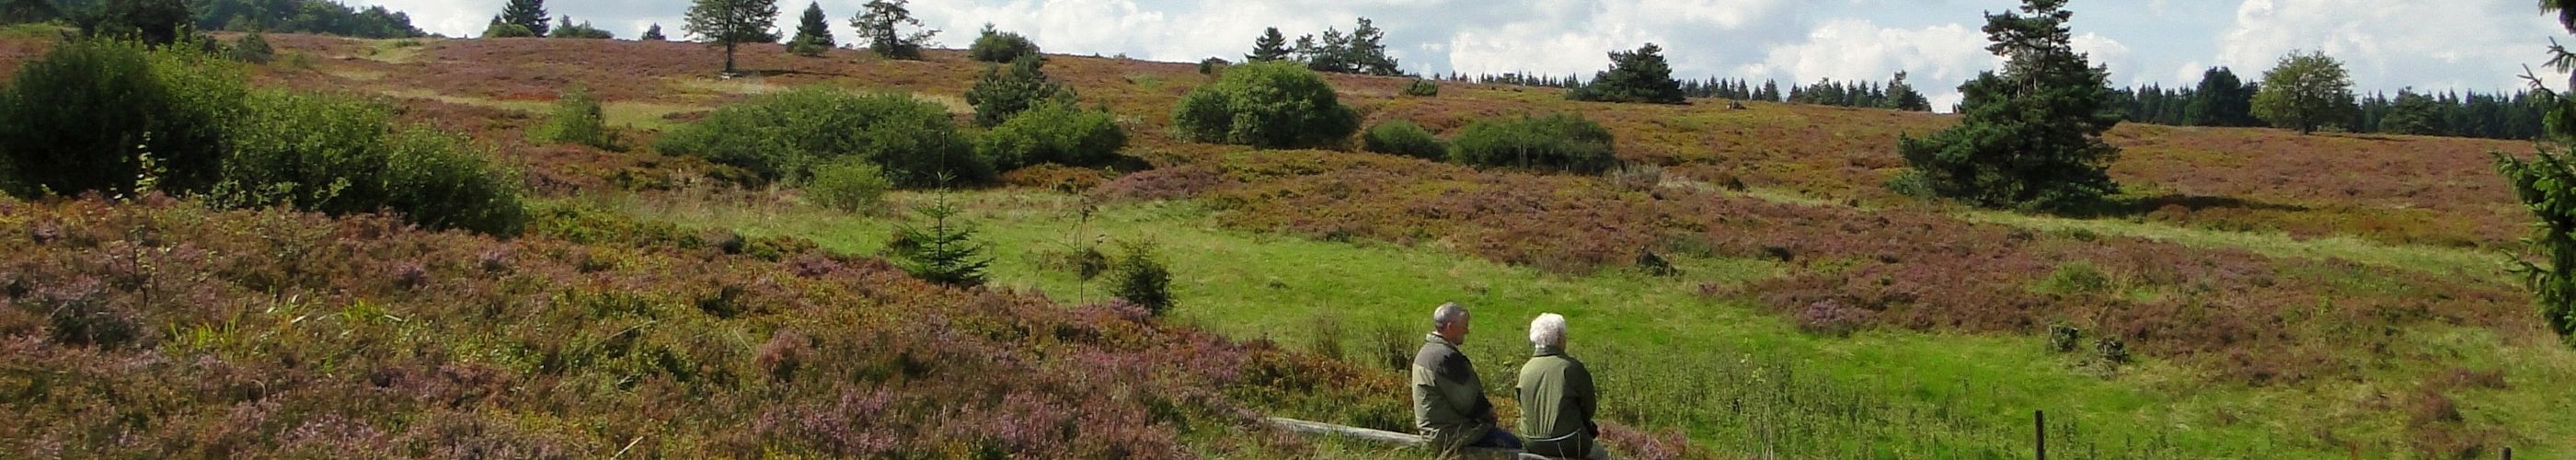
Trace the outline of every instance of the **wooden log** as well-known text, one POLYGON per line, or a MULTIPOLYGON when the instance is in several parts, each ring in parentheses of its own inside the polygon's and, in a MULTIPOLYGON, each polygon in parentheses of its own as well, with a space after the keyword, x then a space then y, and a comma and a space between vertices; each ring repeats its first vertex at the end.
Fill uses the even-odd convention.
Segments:
MULTIPOLYGON (((1420 447, 1428 443, 1428 437, 1419 435, 1278 417, 1265 417, 1266 422, 1292 432, 1311 435, 1337 436, 1410 448, 1420 447)), ((1462 460, 1496 459, 1505 460, 1545 460, 1546 457, 1526 454, 1516 449, 1503 449, 1479 447, 1469 447, 1460 452, 1458 458, 1462 460)))

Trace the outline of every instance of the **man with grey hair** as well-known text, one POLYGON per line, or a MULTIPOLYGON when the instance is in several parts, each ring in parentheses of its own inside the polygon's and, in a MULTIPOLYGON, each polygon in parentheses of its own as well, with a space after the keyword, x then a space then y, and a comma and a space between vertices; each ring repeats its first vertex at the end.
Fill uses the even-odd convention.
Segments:
POLYGON ((1520 430, 1530 436, 1525 453, 1547 457, 1604 460, 1610 458, 1607 450, 1598 443, 1599 430, 1593 419, 1597 413, 1598 401, 1592 377, 1583 363, 1565 353, 1566 329, 1564 316, 1546 312, 1531 322, 1529 339, 1535 350, 1534 355, 1520 371, 1517 388, 1521 411, 1520 430))
POLYGON ((1515 449, 1521 445, 1517 436, 1496 426, 1498 421, 1480 378, 1469 359, 1458 348, 1468 334, 1470 316, 1466 308, 1455 303, 1445 303, 1437 308, 1432 315, 1435 331, 1427 335, 1412 364, 1412 397, 1417 426, 1422 433, 1430 437, 1430 447, 1445 455, 1455 453, 1463 447, 1492 447, 1515 449))

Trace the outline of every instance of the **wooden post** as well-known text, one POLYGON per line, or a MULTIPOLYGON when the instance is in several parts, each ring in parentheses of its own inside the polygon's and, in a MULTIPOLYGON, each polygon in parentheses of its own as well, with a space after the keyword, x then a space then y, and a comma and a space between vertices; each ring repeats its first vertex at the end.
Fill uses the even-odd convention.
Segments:
POLYGON ((2503 460, 2512 460, 2513 456, 2513 451, 2511 447, 2504 447, 2503 450, 2503 460))
POLYGON ((2034 419, 2036 430, 2035 432, 2037 460, 2046 460, 2046 428, 2044 411, 2038 410, 2034 410, 2034 419))

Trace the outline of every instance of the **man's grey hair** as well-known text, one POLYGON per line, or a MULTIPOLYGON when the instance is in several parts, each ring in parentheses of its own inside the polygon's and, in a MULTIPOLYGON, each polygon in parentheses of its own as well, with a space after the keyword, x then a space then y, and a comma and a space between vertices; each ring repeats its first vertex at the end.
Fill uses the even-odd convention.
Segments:
POLYGON ((1466 308, 1454 302, 1441 304, 1433 314, 1432 318, 1434 322, 1435 328, 1444 328, 1453 323, 1465 320, 1469 314, 1466 308))
POLYGON ((1541 346, 1560 347, 1564 346, 1565 319, 1560 315, 1553 313, 1544 313, 1533 320, 1530 326, 1530 333, 1529 340, 1535 346, 1541 346))

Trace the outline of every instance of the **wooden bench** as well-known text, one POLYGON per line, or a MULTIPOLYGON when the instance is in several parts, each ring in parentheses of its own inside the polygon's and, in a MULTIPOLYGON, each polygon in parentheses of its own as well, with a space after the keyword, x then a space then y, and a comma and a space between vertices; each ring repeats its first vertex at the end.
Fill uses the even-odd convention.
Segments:
MULTIPOLYGON (((1428 443, 1428 437, 1420 435, 1277 417, 1265 417, 1265 421, 1275 426, 1297 433, 1313 435, 1336 436, 1372 442, 1418 448, 1428 443)), ((1460 452, 1459 458, 1468 459, 1535 460, 1549 460, 1549 458, 1525 453, 1519 450, 1481 447, 1469 447, 1460 452)))

